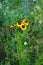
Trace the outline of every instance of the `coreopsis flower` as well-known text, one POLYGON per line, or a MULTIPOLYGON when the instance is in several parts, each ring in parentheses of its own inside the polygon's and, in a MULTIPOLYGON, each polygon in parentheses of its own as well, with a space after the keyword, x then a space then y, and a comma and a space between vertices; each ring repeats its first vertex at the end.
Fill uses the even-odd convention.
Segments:
POLYGON ((20 27, 21 27, 22 22, 17 22, 17 26, 20 27))
POLYGON ((26 30, 26 26, 23 24, 22 26, 21 24, 21 28, 20 26, 21 30, 26 30))
POLYGON ((28 20, 24 19, 23 22, 26 26, 27 25, 29 24, 28 20))

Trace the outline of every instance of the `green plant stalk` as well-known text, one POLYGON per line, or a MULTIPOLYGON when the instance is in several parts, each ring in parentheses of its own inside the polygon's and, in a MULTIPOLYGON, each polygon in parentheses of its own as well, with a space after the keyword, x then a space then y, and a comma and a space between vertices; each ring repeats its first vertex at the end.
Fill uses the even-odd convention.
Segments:
POLYGON ((18 55, 19 65, 22 65, 21 58, 21 53, 23 49, 22 47, 23 47, 20 39, 17 39, 17 53, 18 55))
POLYGON ((42 52, 37 60, 35 65, 41 65, 41 64, 43 60, 43 52, 42 52))
POLYGON ((17 42, 17 51, 19 63, 19 65, 25 65, 23 64, 28 65, 27 60, 28 54, 25 54, 25 57, 21 57, 23 51, 23 47, 21 39, 18 39, 17 42))

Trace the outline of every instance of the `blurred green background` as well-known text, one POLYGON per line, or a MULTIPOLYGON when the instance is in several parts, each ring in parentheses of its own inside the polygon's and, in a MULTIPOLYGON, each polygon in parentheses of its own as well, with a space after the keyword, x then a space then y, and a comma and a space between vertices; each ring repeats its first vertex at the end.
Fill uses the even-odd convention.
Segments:
POLYGON ((0 0, 0 65, 43 65, 43 0, 0 0), (19 21, 23 21, 21 20, 26 19, 29 21, 29 24, 26 30, 24 31, 20 30, 18 27, 10 28, 9 27, 10 25, 15 24, 19 21))

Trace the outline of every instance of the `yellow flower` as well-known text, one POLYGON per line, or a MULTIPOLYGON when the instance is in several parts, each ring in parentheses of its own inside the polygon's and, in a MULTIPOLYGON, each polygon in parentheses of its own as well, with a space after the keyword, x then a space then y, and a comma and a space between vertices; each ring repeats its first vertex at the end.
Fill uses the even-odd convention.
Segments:
POLYGON ((21 24, 21 28, 20 26, 21 30, 26 30, 26 26, 23 24, 22 26, 21 24))
POLYGON ((17 22, 17 26, 20 27, 21 27, 22 23, 23 22, 17 22))
POLYGON ((26 26, 27 25, 29 24, 28 20, 24 19, 23 22, 26 26))

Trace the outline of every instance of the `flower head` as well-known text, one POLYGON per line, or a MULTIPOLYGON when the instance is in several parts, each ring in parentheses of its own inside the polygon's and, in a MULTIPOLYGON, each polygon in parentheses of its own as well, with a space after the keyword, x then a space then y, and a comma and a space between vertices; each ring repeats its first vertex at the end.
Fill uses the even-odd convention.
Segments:
POLYGON ((20 27, 22 23, 21 22, 17 22, 17 26, 20 27))
POLYGON ((29 24, 28 20, 24 19, 23 22, 26 26, 27 25, 29 24))
POLYGON ((21 28, 20 26, 21 30, 26 30, 26 26, 23 24, 22 26, 21 24, 21 28))

